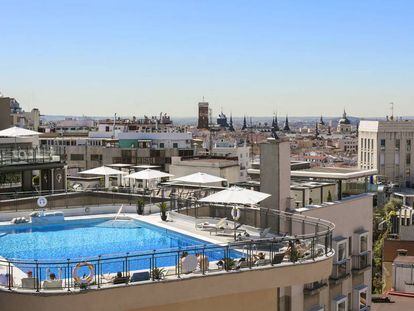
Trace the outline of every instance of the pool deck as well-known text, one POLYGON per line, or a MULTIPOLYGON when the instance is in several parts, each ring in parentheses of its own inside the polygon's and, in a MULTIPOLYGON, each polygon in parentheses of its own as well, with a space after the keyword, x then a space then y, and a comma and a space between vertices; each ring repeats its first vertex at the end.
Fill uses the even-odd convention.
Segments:
MULTIPOLYGON (((119 215, 119 219, 133 219, 173 231, 199 239, 207 242, 216 244, 219 243, 226 243, 234 241, 233 235, 217 235, 211 234, 207 231, 197 229, 195 225, 194 218, 186 216, 184 217, 174 217, 172 221, 162 221, 159 214, 143 215, 139 215, 131 213, 123 213, 119 215)), ((80 216, 65 217, 65 220, 69 220, 92 219, 105 218, 116 219, 117 214, 108 214, 80 216)))
MULTIPOLYGON (((209 244, 226 244, 230 242, 234 242, 234 237, 232 233, 225 235, 215 234, 208 231, 204 231, 196 227, 196 218, 180 214, 174 213, 169 214, 170 221, 162 221, 159 213, 148 215, 139 215, 135 213, 129 213, 114 213, 94 214, 74 216, 68 216, 64 218, 68 221, 90 219, 113 219, 117 218, 121 220, 134 219, 142 222, 189 236, 204 241, 209 244)), ((177 267, 163 267, 167 270, 166 281, 173 281, 179 279, 184 279, 196 277, 200 277, 204 275, 213 275, 219 273, 228 272, 218 269, 216 260, 211 260, 206 270, 202 271, 198 269, 189 274, 182 274, 177 276, 174 272, 177 267)), ((17 286, 13 288, 13 291, 24 292, 28 292, 33 291, 20 288, 19 281, 26 276, 25 272, 15 267, 14 270, 14 281, 17 286)), ((247 226, 242 226, 250 235, 250 239, 254 239, 259 238, 259 229, 247 226)), ((250 266, 250 270, 273 268, 273 265, 256 265, 250 266)), ((300 263, 309 263, 329 258, 324 255, 314 259, 301 261, 300 263)), ((102 282, 101 286, 106 287, 108 286, 113 287, 124 286, 126 285, 113 285, 110 280, 102 282)), ((282 267, 296 264, 285 260, 276 266, 282 267)), ((50 294, 55 293, 63 293, 62 290, 50 290, 46 291, 42 290, 41 292, 50 294)), ((113 277, 114 273, 103 275, 104 279, 113 277)), ((7 267, 0 267, 0 273, 6 273, 7 267)), ((0 229, 2 225, 10 225, 10 222, 0 222, 0 229)), ((140 284, 144 284, 154 282, 151 280, 140 282, 140 284)), ((71 288, 71 292, 77 292, 81 290, 71 288)), ((230 228, 233 224, 233 221, 228 221, 230 228)), ((266 250, 264 252, 268 258, 270 254, 266 250)), ((242 253, 245 252, 241 249, 234 249, 242 253)), ((129 271, 133 273, 141 270, 129 271)), ((207 220, 214 222, 211 218, 207 220)), ((63 291, 67 291, 65 287, 63 291)))

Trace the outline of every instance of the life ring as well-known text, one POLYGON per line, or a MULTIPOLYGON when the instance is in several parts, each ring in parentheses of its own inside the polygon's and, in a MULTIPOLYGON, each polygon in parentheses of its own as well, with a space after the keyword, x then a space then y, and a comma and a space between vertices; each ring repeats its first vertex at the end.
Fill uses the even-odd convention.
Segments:
POLYGON ((90 210, 90 208, 89 207, 85 207, 84 211, 85 211, 86 214, 89 214, 90 210))
POLYGON ((231 211, 231 215, 234 220, 238 220, 241 217, 240 210, 238 207, 234 206, 231 211))
POLYGON ((81 284, 81 283, 85 284, 85 283, 89 285, 94 279, 94 265, 88 262, 79 262, 74 268, 72 272, 73 278, 75 281, 75 283, 81 284), (85 277, 87 278, 80 277, 78 274, 78 270, 82 267, 83 267, 86 266, 89 270, 89 274, 85 277))

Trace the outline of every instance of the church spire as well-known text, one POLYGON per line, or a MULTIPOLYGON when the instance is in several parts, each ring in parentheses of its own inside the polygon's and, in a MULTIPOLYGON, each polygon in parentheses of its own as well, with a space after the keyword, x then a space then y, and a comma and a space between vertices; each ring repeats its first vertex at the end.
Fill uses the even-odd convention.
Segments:
POLYGON ((324 126, 325 124, 324 120, 323 122, 323 117, 321 114, 320 119, 320 120, 319 124, 324 126))
POLYGON ((242 130, 245 130, 247 127, 246 115, 245 117, 244 115, 242 130))
POLYGON ((230 116, 229 129, 229 131, 234 132, 235 130, 233 126, 232 113, 230 116))
POLYGON ((272 124, 272 126, 276 131, 280 131, 279 124, 278 126, 278 122, 277 111, 274 117, 274 124, 272 124))
POLYGON ((288 115, 286 115, 285 123, 284 126, 283 131, 286 132, 290 132, 289 122, 288 117, 288 115))

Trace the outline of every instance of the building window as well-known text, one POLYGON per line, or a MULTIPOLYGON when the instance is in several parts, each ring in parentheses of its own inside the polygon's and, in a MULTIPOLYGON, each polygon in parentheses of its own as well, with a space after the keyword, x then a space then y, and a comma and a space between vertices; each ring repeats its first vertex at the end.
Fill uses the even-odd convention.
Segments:
POLYGON ((368 251, 368 232, 365 232, 359 236, 359 252, 360 254, 365 252, 368 251))
POLYGON ((164 143, 159 143, 159 148, 162 149, 164 148, 164 143))
POLYGON ((395 144, 395 146, 396 150, 400 150, 400 139, 396 139, 395 144))
POLYGON ((332 310, 337 311, 347 311, 348 309, 348 300, 347 296, 341 295, 339 296, 337 296, 333 301, 332 306, 332 310))
POLYGON ((386 144, 385 139, 381 139, 380 141, 380 145, 381 149, 385 149, 386 144))
POLYGON ((395 152, 395 164, 398 165, 400 164, 400 154, 397 152, 395 152))
POLYGON ((347 239, 342 239, 336 243, 336 252, 337 262, 341 262, 346 260, 348 258, 348 254, 347 239))
POLYGON ((406 148, 407 152, 411 152, 411 141, 409 138, 406 142, 406 148))
POLYGON ((178 148, 178 143, 173 143, 173 148, 178 148))
POLYGON ((412 154, 408 153, 406 155, 406 165, 410 165, 411 163, 411 155, 412 154))
POLYGON ((84 155, 82 154, 71 154, 70 156, 70 160, 73 161, 83 161, 84 159, 84 155))
POLYGON ((353 292, 354 298, 354 303, 353 303, 355 310, 366 310, 367 306, 367 293, 368 287, 365 285, 362 285, 355 287, 353 292))
POLYGON ((90 160, 93 161, 102 161, 102 155, 100 154, 91 154, 90 156, 90 160))

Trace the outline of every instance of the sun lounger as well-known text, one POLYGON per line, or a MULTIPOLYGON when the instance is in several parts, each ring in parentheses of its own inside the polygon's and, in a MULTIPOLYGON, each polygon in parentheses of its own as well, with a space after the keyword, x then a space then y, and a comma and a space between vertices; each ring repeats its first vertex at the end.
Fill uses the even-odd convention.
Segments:
POLYGON ((48 290, 56 290, 63 289, 63 281, 60 279, 56 279, 54 280, 45 280, 43 283, 43 289, 48 290))
POLYGON ((27 289, 35 289, 36 287, 37 279, 33 277, 26 277, 21 279, 22 284, 22 288, 27 289))
POLYGON ((271 263, 271 260, 269 259, 258 259, 257 261, 256 259, 255 265, 258 266, 262 266, 267 265, 271 263))
POLYGON ((285 255, 285 252, 279 252, 281 253, 276 253, 273 255, 272 264, 278 264, 282 263, 283 260, 285 255))
POLYGON ((198 228, 204 230, 215 230, 224 228, 228 227, 227 219, 226 218, 222 218, 216 223, 212 223, 206 222, 198 224, 197 225, 198 228))
POLYGON ((196 269, 198 265, 198 261, 196 256, 194 255, 187 255, 187 256, 181 259, 181 273, 185 274, 194 272, 196 269))
POLYGON ((270 227, 263 229, 260 233, 260 238, 264 238, 268 237, 269 234, 271 229, 270 227))
POLYGON ((128 277, 130 276, 123 276, 121 277, 115 277, 113 281, 113 284, 123 284, 128 283, 130 278, 128 277))
POLYGON ((143 271, 141 272, 137 272, 132 275, 130 281, 131 283, 135 282, 139 282, 149 280, 150 278, 150 273, 147 271, 143 271))

